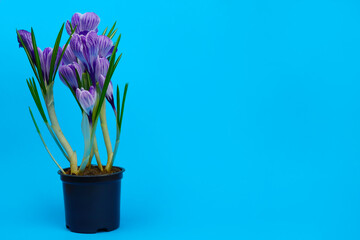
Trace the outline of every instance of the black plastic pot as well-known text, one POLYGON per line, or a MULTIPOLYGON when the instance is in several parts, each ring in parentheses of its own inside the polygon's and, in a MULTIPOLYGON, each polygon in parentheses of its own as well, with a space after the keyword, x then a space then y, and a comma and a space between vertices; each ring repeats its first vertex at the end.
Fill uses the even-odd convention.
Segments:
POLYGON ((59 171, 60 176, 63 183, 63 188, 65 208, 66 226, 71 232, 86 233, 94 233, 104 231, 111 231, 117 229, 120 223, 120 208, 121 180, 125 169, 121 168, 121 171, 107 175, 101 176, 86 176, 64 175, 59 171))

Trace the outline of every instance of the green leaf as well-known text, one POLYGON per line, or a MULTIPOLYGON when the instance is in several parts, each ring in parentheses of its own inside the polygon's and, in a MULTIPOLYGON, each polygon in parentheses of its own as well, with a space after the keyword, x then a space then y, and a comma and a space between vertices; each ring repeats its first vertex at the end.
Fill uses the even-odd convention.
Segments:
POLYGON ((52 159, 62 172, 63 174, 67 174, 65 172, 57 162, 54 158, 47 146, 42 136, 38 126, 36 122, 30 107, 29 108, 30 114, 37 131, 39 136, 40 137, 42 142, 46 149, 52 159))
POLYGON ((44 80, 41 67, 41 64, 37 47, 35 36, 33 29, 32 27, 31 30, 31 34, 32 40, 34 51, 36 66, 38 71, 39 79, 40 77, 39 83, 41 88, 45 95, 46 93, 46 89, 44 80))
MULTIPOLYGON (((61 28, 59 32, 56 40, 55 43, 53 50, 53 52, 51 60, 49 75, 49 82, 52 82, 54 80, 55 76, 54 71, 55 63, 57 56, 58 51, 64 27, 64 23, 63 23, 61 28)), ((61 61, 61 60, 62 59, 58 60, 61 61)))
POLYGON ((59 61, 56 68, 55 73, 56 74, 61 63, 61 61, 65 52, 65 51, 67 48, 68 44, 69 44, 72 37, 77 27, 77 25, 73 30, 72 28, 72 33, 68 39, 62 50, 62 53, 59 59, 59 61))
POLYGON ((119 132, 121 132, 121 128, 123 116, 124 109, 125 105, 126 95, 127 95, 128 83, 126 83, 124 88, 124 92, 122 102, 120 117, 119 122, 119 132))
POLYGON ((81 88, 82 86, 80 77, 78 72, 76 68, 75 67, 76 78, 78 86, 78 88, 81 88))
POLYGON ((109 37, 112 33, 112 31, 113 31, 115 27, 117 22, 115 21, 107 36, 109 37))
POLYGON ((27 49, 26 48, 22 39, 22 38, 17 30, 16 29, 17 35, 21 43, 26 54, 28 58, 28 60, 30 64, 37 79, 39 79, 39 77, 36 69, 32 59, 31 55, 27 49))
MULTIPOLYGON (((126 96, 127 95, 128 83, 126 83, 124 88, 124 92, 122 101, 121 112, 120 114, 117 114, 117 129, 116 140, 114 148, 113 155, 111 161, 111 167, 113 164, 114 160, 117 153, 118 147, 120 142, 120 138, 121 128, 123 116, 125 104, 126 96)), ((119 88, 117 86, 117 92, 119 92, 119 88)), ((118 106, 119 104, 119 100, 118 101, 118 106)), ((117 98, 119 99, 119 97, 117 98)))
POLYGON ((89 78, 88 73, 84 72, 82 75, 82 81, 83 85, 82 85, 84 89, 89 90, 90 86, 91 86, 89 82, 89 78))
POLYGON ((107 31, 108 27, 107 26, 101 35, 105 35, 107 31))
POLYGON ((40 134, 40 131, 38 126, 36 122, 30 107, 29 108, 29 109, 31 116, 32 119, 38 133, 40 134))
POLYGON ((118 29, 114 29, 116 30, 108 37, 111 39, 114 37, 118 29))
MULTIPOLYGON (((117 59, 114 65, 114 70, 115 70, 122 56, 122 52, 117 59)), ((112 75, 114 71, 112 71, 111 74, 110 78, 112 78, 112 75)))
POLYGON ((117 126, 119 125, 118 122, 119 123, 118 119, 120 114, 120 94, 119 87, 117 84, 117 110, 116 108, 117 112, 116 118, 117 120, 117 126))
POLYGON ((118 45, 120 41, 121 35, 118 38, 113 50, 110 60, 108 72, 106 76, 99 101, 99 106, 94 113, 95 113, 93 116, 93 123, 96 124, 98 117, 99 116, 103 101, 104 101, 107 89, 110 82, 112 73, 114 70, 114 64, 116 52, 118 45))
POLYGON ((31 81, 31 79, 27 80, 27 84, 32 96, 35 103, 41 116, 42 116, 44 122, 46 123, 48 122, 44 111, 41 103, 40 99, 35 82, 34 77, 31 81))

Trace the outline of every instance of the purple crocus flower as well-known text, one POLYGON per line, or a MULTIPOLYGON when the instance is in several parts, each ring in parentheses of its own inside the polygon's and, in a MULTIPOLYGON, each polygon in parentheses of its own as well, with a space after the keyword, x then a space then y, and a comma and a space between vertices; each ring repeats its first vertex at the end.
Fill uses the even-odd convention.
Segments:
MULTIPOLYGON (((105 80, 109 66, 109 61, 106 59, 108 58, 98 58, 96 64, 96 69, 95 73, 96 81, 99 82, 100 89, 102 90, 105 80)), ((111 82, 110 82, 107 89, 106 94, 106 98, 111 105, 115 112, 116 112, 115 109, 113 93, 113 86, 111 82)))
POLYGON ((99 82, 99 79, 100 75, 106 76, 109 66, 109 60, 108 62, 107 58, 102 58, 98 57, 95 66, 95 76, 96 82, 99 82))
POLYGON ((85 111, 89 118, 90 124, 91 122, 92 113, 96 100, 96 91, 94 86, 91 86, 89 90, 84 90, 84 88, 79 89, 78 87, 76 90, 76 96, 78 100, 84 111, 85 111))
POLYGON ((65 51, 62 59, 62 63, 63 65, 67 65, 72 63, 77 62, 77 58, 76 57, 71 49, 70 45, 68 45, 65 51))
POLYGON ((99 49, 98 38, 97 34, 93 31, 89 31, 86 35, 80 35, 74 34, 70 42, 70 46, 74 54, 85 66, 91 77, 93 85, 95 86, 96 85, 95 74, 95 66, 98 55, 99 49))
MULTIPOLYGON (((41 49, 38 48, 39 58, 40 58, 41 66, 45 82, 48 83, 50 78, 50 72, 51 60, 53 52, 53 49, 49 47, 47 47, 41 53, 41 49)), ((55 63, 55 65, 56 67, 59 62, 59 60, 62 52, 62 48, 60 47, 59 47, 55 63)), ((53 75, 54 75, 55 75, 55 71, 53 71, 53 75)))
POLYGON ((60 66, 59 71, 59 75, 62 82, 66 85, 67 85, 66 81, 64 80, 66 79, 68 82, 70 86, 74 91, 79 87, 78 85, 76 72, 76 70, 79 75, 80 79, 81 79, 83 71, 78 63, 74 62, 75 63, 60 66), (64 78, 62 77, 65 77, 65 79, 64 78))
MULTIPOLYGON (((115 113, 116 113, 116 111, 114 103, 113 90, 113 86, 111 81, 110 80, 106 93, 106 98, 111 105, 115 113)), ((102 90, 105 82, 105 76, 101 75, 99 77, 99 85, 101 90, 102 90)))
POLYGON ((18 30, 18 32, 25 46, 23 46, 19 38, 19 36, 17 36, 17 39, 19 43, 19 47, 22 47, 27 49, 27 50, 30 54, 33 62, 35 62, 35 58, 33 46, 32 42, 31 33, 25 30, 18 30))
POLYGON ((110 56, 111 56, 112 53, 114 48, 114 45, 112 41, 109 37, 103 35, 99 35, 101 36, 98 36, 99 46, 99 56, 102 58, 106 58, 110 56))
MULTIPOLYGON (((52 54, 53 54, 53 49, 49 47, 44 49, 44 51, 42 51, 38 46, 38 51, 41 67, 44 80, 47 83, 49 83, 49 79, 55 77, 53 76, 49 76, 50 74, 50 70, 52 54)), ((31 33, 25 30, 18 30, 19 34, 25 46, 22 45, 20 40, 18 36, 19 47, 25 47, 31 56, 32 63, 36 65, 35 59, 35 55, 33 46, 32 42, 31 33)), ((59 62, 59 60, 61 56, 62 51, 62 47, 59 47, 55 63, 56 67, 59 62)), ((55 75, 55 70, 54 68, 53 74, 55 75)))
POLYGON ((69 35, 71 35, 71 30, 70 23, 73 29, 77 26, 76 30, 75 31, 76 34, 86 35, 88 32, 93 31, 98 32, 98 28, 97 28, 100 22, 100 19, 98 15, 92 12, 88 12, 83 14, 79 13, 75 13, 72 17, 71 22, 67 21, 66 26, 66 30, 69 35))

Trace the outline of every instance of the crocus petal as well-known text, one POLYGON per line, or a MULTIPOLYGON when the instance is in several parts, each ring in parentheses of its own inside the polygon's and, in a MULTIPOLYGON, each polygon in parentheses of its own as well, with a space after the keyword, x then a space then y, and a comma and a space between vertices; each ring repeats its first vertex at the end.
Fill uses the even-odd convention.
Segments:
POLYGON ((46 80, 47 80, 49 76, 50 66, 52 56, 52 52, 53 52, 52 48, 48 47, 46 48, 45 48, 42 54, 43 55, 41 65, 43 73, 44 76, 46 80))
MULTIPOLYGON (((59 46, 56 58, 55 65, 54 67, 58 65, 60 60, 61 54, 62 56, 63 49, 64 48, 60 47, 59 46)), ((55 74, 55 70, 54 68, 54 72, 55 74)))
POLYGON ((24 47, 25 47, 30 54, 33 61, 34 63, 35 61, 35 59, 33 46, 32 42, 31 33, 25 30, 18 30, 18 32, 24 44, 24 46, 21 43, 21 42, 18 35, 17 38, 17 39, 19 43, 19 47, 24 47))
MULTIPOLYGON (((25 45, 25 47, 29 47, 33 48, 32 42, 31 33, 25 30, 18 30, 18 32, 22 40, 25 45)), ((19 43, 19 47, 24 47, 21 43, 20 38, 19 40, 19 36, 17 36, 17 39, 19 43)))
POLYGON ((76 96, 81 106, 88 116, 92 116, 91 115, 96 99, 96 91, 94 87, 92 85, 89 90, 84 90, 82 87, 81 89, 77 88, 76 91, 76 96))
MULTIPOLYGON (((111 81, 110 81, 106 91, 106 98, 111 105, 114 111, 116 111, 115 108, 113 93, 113 86, 111 81)), ((101 75, 99 77, 99 85, 101 90, 102 90, 105 82, 105 76, 101 75)))
POLYGON ((91 86, 89 90, 89 92, 90 92, 92 96, 96 96, 96 92, 95 87, 91 86))
POLYGON ((99 80, 100 75, 106 76, 109 66, 109 60, 108 62, 107 58, 97 58, 95 69, 95 75, 96 81, 100 81, 99 80))
POLYGON ((74 32, 79 33, 80 31, 80 19, 82 15, 81 13, 75 13, 72 17, 71 22, 73 30, 76 26, 76 31, 74 32))
POLYGON ((98 38, 97 34, 93 31, 91 31, 86 35, 85 42, 83 39, 83 54, 89 66, 93 67, 97 58, 99 50, 98 38))
POLYGON ((83 63, 83 61, 82 63, 79 59, 77 62, 81 68, 83 73, 84 72, 86 71, 86 67, 83 63))
POLYGON ((62 82, 66 85, 68 84, 65 82, 68 81, 68 82, 71 88, 75 90, 78 86, 77 79, 76 70, 79 75, 79 76, 81 80, 82 74, 82 70, 79 64, 75 63, 72 64, 60 66, 59 71, 60 78, 62 82), (64 80, 64 76, 65 78, 64 80))
POLYGON ((96 60, 98 56, 98 49, 99 51, 98 42, 98 38, 97 34, 93 31, 89 31, 85 36, 83 35, 79 35, 75 34, 72 38, 70 42, 70 45, 73 52, 76 57, 85 65, 87 70, 90 74, 92 78, 92 81, 95 86, 96 82, 94 74, 95 76, 95 68, 96 60))
POLYGON ((84 14, 80 17, 80 32, 89 31, 95 30, 98 26, 100 22, 100 20, 99 16, 92 12, 88 12, 84 14))
POLYGON ((41 65, 42 67, 44 65, 43 56, 43 51, 38 47, 37 46, 38 52, 38 53, 41 65))
POLYGON ((71 35, 72 31, 71 30, 72 25, 71 27, 70 23, 71 25, 70 21, 67 20, 66 25, 65 27, 68 34, 71 35))
POLYGON ((77 34, 74 34, 72 38, 71 37, 70 46, 73 53, 80 61, 85 62, 86 62, 83 53, 83 46, 81 38, 85 37, 77 34))
POLYGON ((77 59, 72 50, 70 45, 68 45, 64 53, 62 60, 62 64, 66 65, 69 64, 70 64, 77 61, 77 59))
POLYGON ((106 57, 104 58, 111 56, 114 46, 112 40, 108 37, 103 35, 99 35, 101 36, 98 36, 99 46, 99 56, 102 57, 106 57))

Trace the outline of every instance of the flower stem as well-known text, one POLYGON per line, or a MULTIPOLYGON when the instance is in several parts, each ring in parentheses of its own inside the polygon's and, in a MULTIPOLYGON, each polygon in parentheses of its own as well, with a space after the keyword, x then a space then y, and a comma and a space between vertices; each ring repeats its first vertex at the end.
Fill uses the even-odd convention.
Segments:
POLYGON ((46 105, 52 128, 59 141, 70 158, 70 161, 71 173, 76 174, 77 174, 78 170, 77 163, 77 156, 75 151, 73 151, 70 145, 64 135, 60 127, 55 111, 54 103, 53 90, 53 84, 51 84, 47 86, 47 92, 44 98, 45 100, 46 105))
POLYGON ((103 171, 103 165, 102 167, 100 156, 98 151, 98 147, 97 143, 96 136, 94 136, 94 140, 93 147, 91 151, 91 153, 89 161, 87 165, 88 168, 91 168, 91 162, 94 155, 95 155, 95 156, 97 163, 98 167, 102 173, 103 171))
POLYGON ((105 100, 101 109, 100 115, 100 119, 103 136, 107 152, 108 160, 107 158, 107 163, 105 169, 106 171, 110 171, 111 167, 111 162, 113 154, 112 149, 111 142, 108 130, 106 118, 106 109, 105 100))
POLYGON ((94 138, 94 152, 98 167, 99 168, 101 172, 103 172, 103 168, 100 157, 98 150, 97 140, 96 139, 96 135, 94 138))

